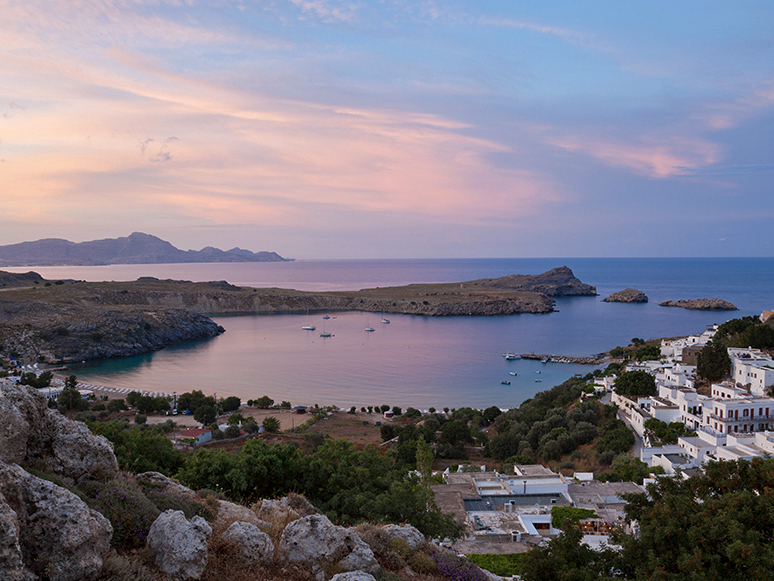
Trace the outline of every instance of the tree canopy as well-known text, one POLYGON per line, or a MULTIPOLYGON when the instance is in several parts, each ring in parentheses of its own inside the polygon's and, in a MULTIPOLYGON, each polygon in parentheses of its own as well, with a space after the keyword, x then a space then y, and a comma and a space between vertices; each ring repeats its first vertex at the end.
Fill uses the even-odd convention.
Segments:
POLYGON ((623 372, 614 382, 614 391, 620 395, 635 396, 649 396, 658 394, 655 379, 653 376, 642 370, 623 372))

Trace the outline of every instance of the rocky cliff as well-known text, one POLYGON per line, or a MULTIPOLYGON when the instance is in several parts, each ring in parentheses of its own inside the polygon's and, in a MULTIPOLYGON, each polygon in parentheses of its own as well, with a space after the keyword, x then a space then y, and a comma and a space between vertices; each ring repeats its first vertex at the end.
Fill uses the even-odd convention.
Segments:
POLYGON ((676 307, 694 310, 719 310, 723 311, 738 310, 736 306, 724 300, 715 298, 713 299, 700 298, 702 299, 682 300, 676 300, 662 301, 659 306, 672 307, 676 307))

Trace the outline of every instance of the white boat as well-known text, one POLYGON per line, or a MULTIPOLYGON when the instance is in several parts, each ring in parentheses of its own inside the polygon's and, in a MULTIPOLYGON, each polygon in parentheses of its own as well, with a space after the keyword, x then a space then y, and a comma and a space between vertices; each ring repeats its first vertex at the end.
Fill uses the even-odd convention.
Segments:
POLYGON ((517 372, 510 372, 510 375, 513 376, 517 376, 517 372))
POLYGON ((509 352, 508 352, 504 354, 505 359, 508 360, 516 360, 521 359, 520 355, 509 352))
POLYGON ((542 382, 542 379, 538 378, 534 380, 536 381, 534 382, 542 382))
POLYGON ((383 318, 382 317, 381 323, 384 324, 390 324, 390 323, 389 319, 383 318))
POLYGON ((500 382, 502 383, 500 384, 507 385, 511 385, 511 382, 506 380, 504 380, 500 382))
POLYGON ((309 310, 307 307, 307 322, 303 327, 302 325, 302 330, 308 330, 312 331, 316 330, 316 327, 310 323, 309 318, 309 310))
POLYGON ((375 328, 368 326, 367 325, 364 329, 365 332, 374 332, 375 330, 375 328))
POLYGON ((324 331, 320 334, 320 338, 321 337, 325 338, 332 337, 332 334, 328 332, 324 331))

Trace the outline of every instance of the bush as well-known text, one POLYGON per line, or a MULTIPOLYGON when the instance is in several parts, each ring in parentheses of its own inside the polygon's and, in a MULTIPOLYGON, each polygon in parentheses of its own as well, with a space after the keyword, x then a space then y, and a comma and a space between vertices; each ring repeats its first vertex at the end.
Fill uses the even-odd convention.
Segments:
POLYGON ((150 527, 161 512, 133 481, 123 476, 119 476, 111 481, 103 482, 92 481, 81 484, 79 488, 87 496, 89 506, 99 512, 109 520, 113 528, 112 545, 123 548, 141 548, 144 544, 150 527))
POLYGON ((524 553, 518 553, 516 554, 472 554, 466 556, 470 561, 479 567, 499 576, 505 577, 521 575, 523 570, 523 565, 524 553))
POLYGON ((436 565, 438 572, 448 579, 455 581, 488 581, 489 577, 476 565, 464 558, 450 553, 442 553, 437 551, 430 554, 436 565))
POLYGON ((225 438, 230 439, 237 438, 241 435, 241 431, 239 427, 235 425, 230 425, 232 426, 227 427, 224 432, 225 438))
POLYGON ((147 418, 144 414, 138 413, 135 416, 134 420, 136 425, 142 425, 147 424, 147 418))

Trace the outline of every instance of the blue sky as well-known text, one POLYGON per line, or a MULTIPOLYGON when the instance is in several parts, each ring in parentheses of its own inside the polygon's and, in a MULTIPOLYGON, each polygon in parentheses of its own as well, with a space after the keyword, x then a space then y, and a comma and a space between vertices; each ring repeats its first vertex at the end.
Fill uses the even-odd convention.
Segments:
POLYGON ((454 2, 279 0, 265 2, 86 0, 76 3, 0 0, 0 188, 4 209, 0 216, 0 245, 52 236, 78 241, 148 232, 184 248, 237 246, 300 258, 606 256, 771 256, 774 159, 774 6, 769 2, 454 2))

